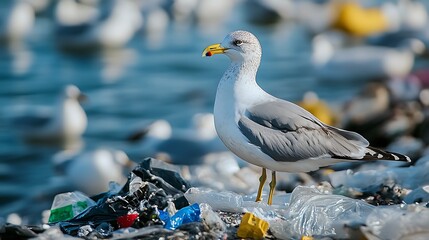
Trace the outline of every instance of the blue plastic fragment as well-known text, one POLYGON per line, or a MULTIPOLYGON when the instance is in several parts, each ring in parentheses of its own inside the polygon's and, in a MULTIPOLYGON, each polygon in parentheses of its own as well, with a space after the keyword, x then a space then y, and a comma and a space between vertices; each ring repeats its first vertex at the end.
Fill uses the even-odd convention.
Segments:
POLYGON ((158 210, 159 214, 160 221, 161 219, 164 223, 164 225, 168 222, 170 222, 170 216, 168 212, 160 210, 158 210))
POLYGON ((185 207, 176 212, 173 216, 170 217, 168 213, 164 211, 160 210, 159 211, 159 218, 165 223, 164 228, 172 230, 176 230, 175 229, 183 224, 192 222, 196 222, 200 221, 200 214, 201 212, 198 204, 196 202, 195 204, 185 207))

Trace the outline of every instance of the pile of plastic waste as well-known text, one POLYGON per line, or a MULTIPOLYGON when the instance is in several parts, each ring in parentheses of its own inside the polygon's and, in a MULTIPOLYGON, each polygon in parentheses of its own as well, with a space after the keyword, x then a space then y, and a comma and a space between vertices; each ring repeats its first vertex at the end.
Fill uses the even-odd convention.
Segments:
POLYGON ((169 170, 166 164, 163 169, 152 165, 162 163, 150 158, 141 162, 130 174, 127 183, 119 190, 115 184, 109 192, 88 198, 78 193, 66 193, 67 202, 62 195, 57 195, 52 206, 49 222, 60 229, 64 234, 86 238, 102 238, 117 237, 138 238, 146 236, 167 236, 171 235, 184 236, 191 234, 203 234, 204 230, 210 225, 214 214, 207 204, 196 204, 190 205, 184 196, 185 191, 189 189, 189 184, 176 172, 169 170), (201 219, 206 219, 204 226, 201 219), (88 206, 85 210, 82 206, 88 206))
POLYGON ((217 214, 205 203, 190 205, 183 194, 191 187, 183 178, 168 165, 155 159, 148 158, 142 161, 129 175, 127 183, 122 187, 112 183, 108 192, 97 195, 90 198, 79 192, 71 192, 59 194, 55 197, 50 212, 49 223, 42 226, 35 227, 14 225, 9 223, 3 223, 0 229, 0 236, 4 239, 24 239, 36 237, 40 239, 65 239, 69 237, 74 237, 90 239, 102 239, 106 238, 123 239, 134 239, 153 236, 157 238, 161 237, 172 236, 183 238, 195 237, 218 238, 226 234, 226 226, 217 214))
POLYGON ((57 195, 53 202, 48 223, 40 226, 21 226, 8 223, 0 223, 0 236, 4 239, 73 239, 77 238, 90 239, 144 239, 148 238, 181 239, 230 239, 243 238, 260 239, 264 238, 279 239, 298 239, 304 237, 310 239, 398 239, 409 237, 416 239, 426 239, 429 235, 429 212, 428 208, 429 194, 427 175, 428 157, 416 161, 415 166, 392 167, 374 174, 371 170, 354 173, 349 170, 333 172, 329 176, 334 187, 328 182, 295 187, 291 193, 277 192, 271 205, 254 202, 254 196, 241 194, 204 187, 193 187, 176 172, 177 167, 151 158, 144 159, 129 175, 127 183, 122 187, 112 183, 109 191, 89 198, 80 192, 70 192, 57 195))

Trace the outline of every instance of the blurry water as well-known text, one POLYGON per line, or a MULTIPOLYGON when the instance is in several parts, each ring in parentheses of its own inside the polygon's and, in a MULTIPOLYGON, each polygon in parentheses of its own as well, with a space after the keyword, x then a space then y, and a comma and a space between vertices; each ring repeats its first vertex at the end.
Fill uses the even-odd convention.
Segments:
POLYGON ((294 25, 283 25, 276 27, 260 27, 248 25, 238 18, 233 18, 224 26, 211 29, 194 26, 170 25, 163 38, 153 41, 147 36, 140 34, 123 49, 97 53, 76 55, 64 53, 57 48, 52 33, 52 23, 46 18, 37 18, 36 25, 31 35, 24 43, 0 48, 0 216, 4 216, 7 212, 29 207, 18 203, 26 196, 37 194, 40 190, 51 184, 54 173, 51 161, 52 155, 58 152, 60 148, 34 146, 28 145, 17 139, 10 125, 10 117, 34 105, 51 106, 64 85, 73 83, 78 86, 89 98, 84 107, 88 115, 89 125, 83 140, 83 148, 89 150, 101 147, 110 147, 126 150, 127 146, 123 140, 133 127, 160 118, 169 120, 175 128, 189 126, 189 121, 194 113, 212 111, 217 84, 229 62, 225 56, 217 56, 210 58, 201 58, 201 52, 207 45, 221 41, 228 32, 239 29, 249 30, 259 38, 263 47, 263 58, 258 77, 260 85, 273 95, 293 101, 299 100, 304 92, 310 90, 316 91, 321 97, 330 101, 343 101, 357 90, 358 82, 335 84, 317 81, 312 76, 312 70, 310 62, 310 39, 308 33, 301 27, 294 25))

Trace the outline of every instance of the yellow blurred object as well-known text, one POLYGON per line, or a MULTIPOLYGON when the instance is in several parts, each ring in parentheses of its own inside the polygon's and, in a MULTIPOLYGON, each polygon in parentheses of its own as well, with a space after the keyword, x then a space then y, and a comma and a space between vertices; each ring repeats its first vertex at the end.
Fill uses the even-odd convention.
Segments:
POLYGON ((353 35, 360 36, 367 36, 378 33, 384 32, 388 30, 388 22, 387 18, 380 9, 376 8, 364 8, 354 2, 346 2, 338 5, 338 17, 334 22, 334 26, 347 32, 353 35))
POLYGON ((302 236, 301 240, 313 240, 314 238, 310 236, 302 236))
POLYGON ((265 237, 269 228, 269 223, 255 216, 251 213, 245 213, 245 214, 242 219, 239 227, 237 232, 237 236, 240 238, 263 239, 265 237))
POLYGON ((331 169, 327 168, 329 169, 322 169, 321 172, 323 176, 327 176, 335 172, 335 170, 331 169))
POLYGON ((305 93, 302 101, 297 104, 311 113, 319 119, 319 120, 328 125, 335 126, 336 122, 337 124, 337 119, 335 115, 326 103, 320 100, 316 94, 312 92, 309 92, 305 93))

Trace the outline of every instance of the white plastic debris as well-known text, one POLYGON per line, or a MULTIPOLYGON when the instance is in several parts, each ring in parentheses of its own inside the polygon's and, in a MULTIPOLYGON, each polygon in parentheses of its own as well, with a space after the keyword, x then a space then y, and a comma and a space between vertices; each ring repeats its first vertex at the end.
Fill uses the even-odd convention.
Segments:
POLYGON ((87 236, 92 232, 95 230, 89 225, 85 225, 85 226, 80 227, 78 231, 78 237, 82 237, 83 238, 87 236))
POLYGON ((377 207, 368 217, 366 223, 366 227, 363 228, 363 232, 368 239, 387 239, 394 240, 405 239, 422 240, 429 239, 429 209, 417 206, 411 206, 406 209, 401 209, 396 206, 392 207, 377 207))
POLYGON ((240 195, 230 192, 225 191, 221 192, 214 191, 210 189, 200 188, 191 188, 185 193, 185 197, 190 204, 199 203, 206 203, 210 205, 214 210, 218 210, 232 212, 242 212, 243 203, 243 199, 240 195))
POLYGON ((250 212, 255 213, 259 211, 266 213, 264 217, 264 214, 258 215, 258 217, 266 219, 274 211, 278 211, 282 212, 285 208, 285 204, 286 205, 289 198, 288 194, 280 194, 274 195, 273 201, 273 205, 267 205, 264 201, 259 203, 255 201, 255 196, 251 195, 247 196, 245 195, 243 196, 233 192, 225 191, 216 191, 211 189, 205 188, 191 188, 185 193, 185 197, 190 204, 197 203, 206 203, 211 206, 213 210, 217 211, 217 210, 229 212, 250 212))
POLYGON ((221 234, 226 231, 226 226, 225 224, 217 213, 215 213, 209 205, 205 203, 198 204, 200 205, 199 206, 201 211, 201 217, 203 220, 211 230, 215 231, 221 234))
POLYGON ((429 185, 425 185, 425 186, 415 189, 406 195, 404 199, 404 202, 410 204, 418 202, 429 202, 429 185))
POLYGON ((370 191, 378 188, 378 187, 387 183, 395 183, 404 188, 413 189, 429 184, 429 154, 416 162, 415 166, 405 167, 396 167, 383 169, 359 171, 360 172, 354 172, 350 170, 335 172, 329 175, 332 185, 335 187, 343 186, 350 187, 364 191, 370 191))
POLYGON ((170 216, 173 216, 177 211, 177 210, 173 202, 172 201, 168 201, 167 204, 168 204, 166 210, 170 216))
POLYGON ((270 221, 270 228, 274 236, 280 239, 299 238, 302 236, 320 236, 324 237, 335 236, 335 238, 346 239, 349 237, 344 228, 344 224, 352 225, 358 223, 365 224, 366 218, 375 207, 360 200, 353 199, 339 195, 325 194, 315 188, 309 187, 297 187, 292 193, 290 202, 283 220, 279 219, 270 221))
POLYGON ((138 190, 142 187, 144 183, 141 178, 137 176, 133 173, 130 174, 132 174, 131 179, 132 179, 130 183, 129 184, 129 192, 132 193, 136 192, 138 190))

